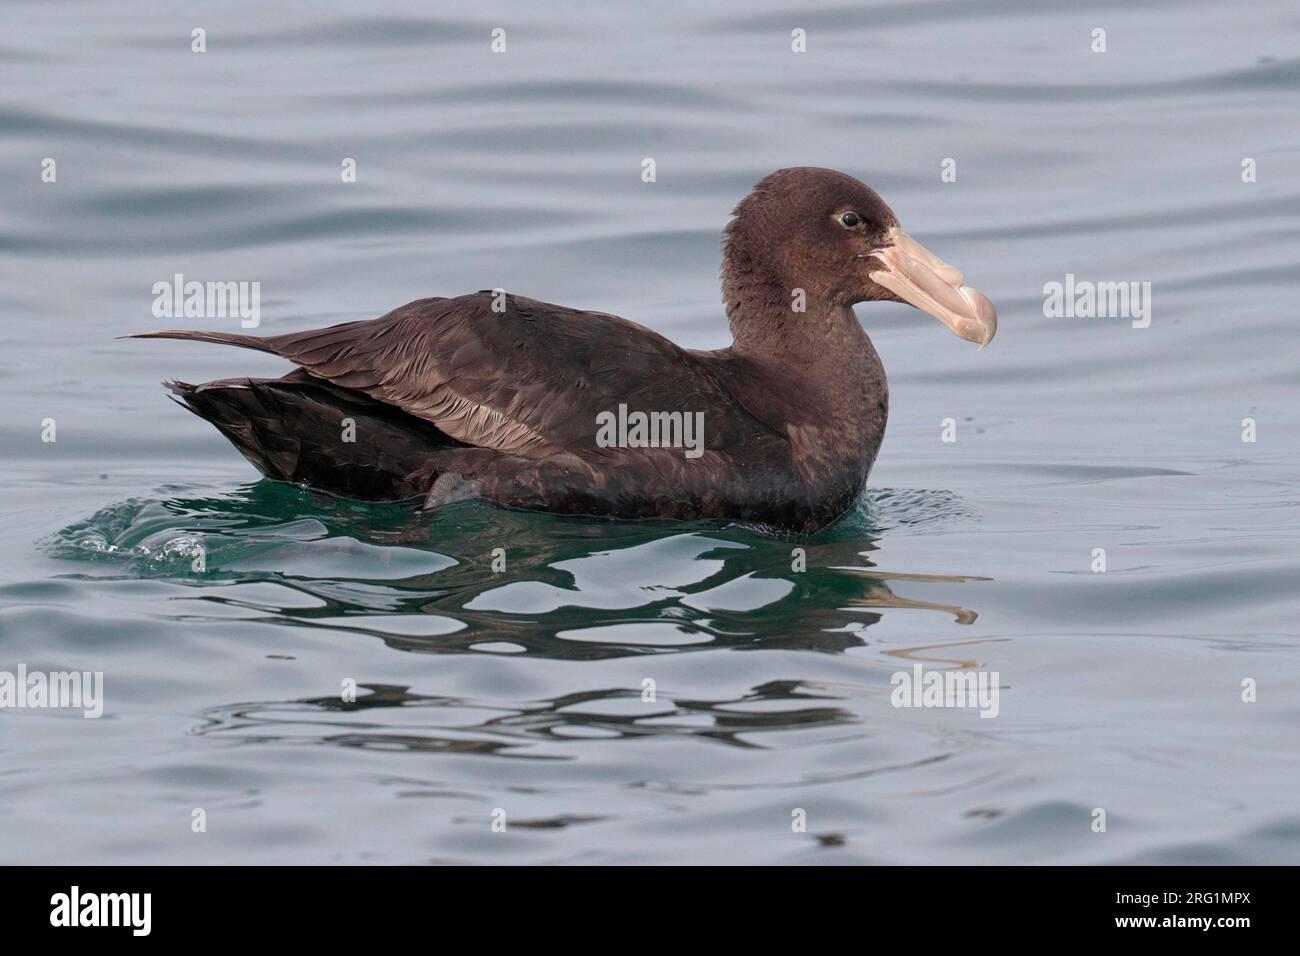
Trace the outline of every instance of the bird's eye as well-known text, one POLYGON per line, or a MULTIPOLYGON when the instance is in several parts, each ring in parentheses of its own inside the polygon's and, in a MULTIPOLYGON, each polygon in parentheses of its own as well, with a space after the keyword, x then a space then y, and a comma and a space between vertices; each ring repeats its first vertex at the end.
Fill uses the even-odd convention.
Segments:
POLYGON ((860 216, 854 212, 850 211, 842 214, 839 218, 842 225, 846 228, 854 228, 861 224, 862 220, 860 216))

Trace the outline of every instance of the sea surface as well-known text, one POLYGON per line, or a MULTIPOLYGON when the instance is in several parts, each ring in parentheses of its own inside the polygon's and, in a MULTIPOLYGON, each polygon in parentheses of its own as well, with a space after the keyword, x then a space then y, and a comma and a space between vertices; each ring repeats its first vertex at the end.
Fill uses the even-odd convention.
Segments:
POLYGON ((1300 863, 1300 346, 1300 11, 1293 2, 1163 2, 577 3, 83 3, 8 3, 0 57, 0 670, 102 672, 103 717, 68 709, 0 709, 0 863, 1092 864, 1300 863), (115 338, 160 326, 237 330, 237 317, 155 318, 154 283, 186 280, 260 282, 260 334, 373 317, 415 298, 492 288, 626 316, 693 348, 728 344, 717 286, 720 232, 734 205, 763 174, 787 165, 834 166, 875 186, 915 237, 964 271, 1000 308, 999 336, 982 352, 904 304, 858 307, 891 378, 891 422, 869 489, 853 513, 813 539, 783 539, 732 526, 622 523, 518 513, 466 502, 427 516, 401 505, 363 505, 264 481, 213 428, 168 401, 158 382, 286 372, 273 357, 204 345, 115 338), (1150 282, 1148 318, 1047 315, 1044 285, 1069 282, 1150 282), (994 718, 973 707, 895 707, 892 692, 916 668, 987 675, 999 698, 994 718))

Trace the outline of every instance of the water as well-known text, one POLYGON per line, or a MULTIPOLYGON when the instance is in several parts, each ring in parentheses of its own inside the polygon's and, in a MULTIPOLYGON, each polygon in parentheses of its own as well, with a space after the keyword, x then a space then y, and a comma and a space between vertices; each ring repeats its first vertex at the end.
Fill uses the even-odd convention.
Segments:
POLYGON ((178 5, 12 4, 0 52, 2 482, 0 669, 103 671, 105 716, 29 709, 0 713, 0 862, 859 862, 1300 862, 1296 585, 1300 564, 1294 305, 1300 239, 1299 16, 1290 2, 1099 4, 1075 13, 1024 0, 989 3, 655 5, 614 10, 603 5, 407 4, 178 5), (361 506, 263 482, 213 429, 167 402, 157 381, 281 372, 274 358, 196 344, 113 340, 157 325, 232 328, 231 319, 155 320, 152 285, 173 277, 262 282, 262 333, 371 317, 414 298, 501 286, 536 298, 626 315, 695 348, 726 344, 717 286, 719 232, 731 207, 763 173, 794 163, 842 168, 878 188, 912 234, 962 269, 1001 309, 999 337, 981 353, 905 305, 858 308, 891 376, 891 424, 866 497, 854 515, 808 542, 730 528, 607 523, 459 505, 427 518, 398 506, 361 506), (914 666, 998 673, 1000 713, 891 707, 891 676, 914 666), (1044 316, 1043 283, 1082 280, 1152 282, 1152 322, 1044 316), (207 53, 189 52, 192 28, 207 29, 207 53), (791 29, 806 29, 808 53, 790 52, 791 29), (40 182, 42 158, 57 159, 57 183, 40 182), (507 53, 488 50, 495 26, 507 29, 507 53), (1094 27, 1107 29, 1107 53, 1089 51, 1094 27), (358 182, 339 181, 346 157, 357 160, 358 182), (943 159, 957 160, 957 182, 940 181, 943 159))

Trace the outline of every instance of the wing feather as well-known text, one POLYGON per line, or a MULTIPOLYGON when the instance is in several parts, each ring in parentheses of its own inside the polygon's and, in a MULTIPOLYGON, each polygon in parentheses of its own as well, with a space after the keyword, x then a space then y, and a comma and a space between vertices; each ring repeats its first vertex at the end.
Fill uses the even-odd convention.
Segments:
POLYGON ((357 391, 432 423, 458 441, 525 458, 540 459, 582 447, 593 449, 597 412, 614 409, 621 400, 646 410, 718 407, 719 385, 686 351, 649 329, 615 316, 566 308, 522 297, 506 296, 504 313, 492 310, 493 292, 483 292, 459 297, 416 300, 377 319, 267 337, 201 331, 144 333, 145 337, 186 338, 220 342, 270 352, 293 362, 317 378, 357 391))

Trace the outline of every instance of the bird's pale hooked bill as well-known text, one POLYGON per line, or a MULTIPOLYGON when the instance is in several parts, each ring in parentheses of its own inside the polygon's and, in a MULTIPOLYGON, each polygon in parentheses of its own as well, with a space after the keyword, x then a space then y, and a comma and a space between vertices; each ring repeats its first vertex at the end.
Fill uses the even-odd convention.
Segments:
POLYGON ((896 225, 886 233, 892 244, 874 250, 867 255, 877 259, 886 268, 870 272, 870 278, 879 285, 891 291, 904 301, 935 317, 962 339, 978 343, 982 347, 994 338, 997 325, 996 309, 988 298, 974 288, 964 285, 964 275, 960 270, 937 257, 896 225))

